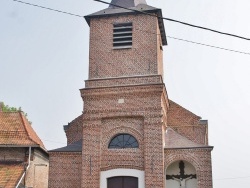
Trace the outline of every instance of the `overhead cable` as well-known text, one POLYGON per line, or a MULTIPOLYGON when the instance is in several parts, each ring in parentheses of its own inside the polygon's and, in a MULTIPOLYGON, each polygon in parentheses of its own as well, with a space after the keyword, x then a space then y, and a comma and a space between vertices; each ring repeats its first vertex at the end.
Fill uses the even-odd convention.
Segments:
POLYGON ((201 29, 216 33, 217 33, 229 36, 238 38, 246 40, 250 40, 250 38, 248 38, 237 35, 229 33, 223 32, 216 30, 200 26, 176 20, 169 18, 161 17, 157 15, 153 14, 147 12, 134 9, 130 8, 128 8, 121 6, 110 3, 100 0, 93 0, 95 1, 110 5, 120 8, 121 8, 132 11, 144 14, 155 17, 165 20, 178 23, 192 27, 201 29))
MULTIPOLYGON (((224 50, 236 53, 240 53, 246 55, 250 55, 250 53, 246 52, 239 51, 226 48, 216 46, 202 43, 179 38, 170 36, 167 36, 167 38, 170 38, 175 40, 179 40, 179 41, 191 43, 204 46, 218 49, 223 50, 224 50)), ((61 13, 66 14, 72 16, 84 18, 85 17, 77 14, 76 14, 64 11, 58 10, 59 9, 54 9, 47 7, 42 6, 18 0, 13 0, 13 1, 21 3, 32 6, 40 8, 45 9, 52 11, 54 11, 58 13, 61 13)), ((149 33, 149 31, 143 31, 145 32, 149 33)), ((157 35, 157 33, 153 33, 153 32, 151 33, 157 35)), ((144 30, 140 30, 142 31, 144 30)))
POLYGON ((207 44, 196 42, 184 39, 174 37, 170 36, 167 36, 167 38, 169 38, 181 41, 195 44, 204 46, 213 48, 217 48, 218 49, 232 52, 239 53, 247 55, 250 55, 250 53, 239 51, 226 48, 215 46, 207 44))
POLYGON ((13 1, 21 3, 28 5, 37 7, 53 11, 61 13, 67 14, 72 16, 81 17, 83 18, 84 16, 79 15, 63 11, 59 10, 46 7, 30 3, 18 0, 13 0, 13 1))

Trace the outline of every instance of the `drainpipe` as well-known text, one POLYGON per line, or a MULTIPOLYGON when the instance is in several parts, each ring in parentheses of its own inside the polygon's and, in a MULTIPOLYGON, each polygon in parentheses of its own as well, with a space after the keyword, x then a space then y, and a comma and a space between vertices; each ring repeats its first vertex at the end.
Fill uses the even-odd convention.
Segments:
POLYGON ((24 185, 25 187, 25 183, 26 173, 30 165, 31 153, 31 147, 29 147, 29 152, 28 163, 27 167, 26 167, 24 172, 18 183, 15 188, 19 188, 18 187, 24 178, 24 185))

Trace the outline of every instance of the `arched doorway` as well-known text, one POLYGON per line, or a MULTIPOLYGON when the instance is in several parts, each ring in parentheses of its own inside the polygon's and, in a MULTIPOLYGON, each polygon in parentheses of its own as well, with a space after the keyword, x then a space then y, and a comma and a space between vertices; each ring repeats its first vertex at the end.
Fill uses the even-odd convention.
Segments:
POLYGON ((119 176, 115 177, 112 177, 107 179, 107 188, 138 188, 138 179, 137 177, 123 176, 119 176))
POLYGON ((196 171, 193 165, 190 163, 186 161, 184 161, 180 160, 182 161, 177 161, 169 165, 167 169, 166 170, 166 188, 197 188, 197 178, 196 171))
MULTIPOLYGON (((109 179, 117 177, 129 177, 136 178, 137 180, 137 188, 145 188, 145 175, 144 171, 139 170, 135 169, 127 169, 124 168, 120 169, 114 169, 103 171, 101 172, 100 177, 100 188, 108 188, 108 183, 109 179)), ((114 187, 117 188, 121 188, 118 186, 114 187)))

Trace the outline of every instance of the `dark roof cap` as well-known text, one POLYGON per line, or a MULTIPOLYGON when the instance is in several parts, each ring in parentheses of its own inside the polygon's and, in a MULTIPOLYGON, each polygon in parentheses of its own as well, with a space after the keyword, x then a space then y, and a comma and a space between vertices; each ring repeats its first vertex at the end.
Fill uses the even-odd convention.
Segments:
POLYGON ((109 8, 118 8, 114 5, 116 5, 128 8, 137 6, 139 4, 147 4, 145 0, 112 0, 110 4, 109 8))
POLYGON ((64 147, 48 151, 51 152, 82 152, 82 140, 83 142, 82 138, 81 140, 75 142, 64 147))

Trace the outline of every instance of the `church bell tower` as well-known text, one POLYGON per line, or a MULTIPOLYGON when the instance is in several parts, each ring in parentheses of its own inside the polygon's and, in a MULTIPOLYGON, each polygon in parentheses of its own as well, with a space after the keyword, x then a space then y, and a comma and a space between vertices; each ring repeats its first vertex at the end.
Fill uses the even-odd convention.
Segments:
MULTIPOLYGON (((167 44, 163 20, 157 17, 162 15, 161 10, 147 5, 146 0, 113 0, 108 8, 87 16, 85 18, 90 27, 89 78, 86 82, 86 87, 80 91, 84 102, 83 121, 83 151, 82 160, 83 164, 82 173, 82 187, 87 188, 93 187, 112 188, 112 183, 118 187, 119 180, 130 183, 134 180, 127 180, 127 177, 136 178, 138 188, 162 188, 165 186, 164 167, 164 133, 166 129, 166 114, 168 106, 168 99, 164 83, 162 78, 163 74, 163 59, 162 55, 163 46, 167 44), (120 8, 115 5, 131 9, 131 10, 120 8), (149 13, 149 15, 143 13, 149 13)), ((121 185, 122 188, 134 188, 133 185, 126 187, 126 185, 121 185)))

